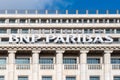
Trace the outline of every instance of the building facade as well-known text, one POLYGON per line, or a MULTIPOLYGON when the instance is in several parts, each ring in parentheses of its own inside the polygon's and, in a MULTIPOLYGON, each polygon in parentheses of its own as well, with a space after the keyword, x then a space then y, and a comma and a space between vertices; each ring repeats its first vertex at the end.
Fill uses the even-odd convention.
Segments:
POLYGON ((87 10, 83 13, 80 14, 80 11, 77 10, 73 12, 66 10, 65 12, 61 12, 57 10, 55 11, 37 11, 39 10, 34 11, 24 10, 26 11, 12 10, 1 10, 0 13, 0 80, 120 80, 120 18, 119 11, 113 12, 110 15, 110 11, 107 10, 103 15, 101 11, 96 10, 95 14, 87 10))

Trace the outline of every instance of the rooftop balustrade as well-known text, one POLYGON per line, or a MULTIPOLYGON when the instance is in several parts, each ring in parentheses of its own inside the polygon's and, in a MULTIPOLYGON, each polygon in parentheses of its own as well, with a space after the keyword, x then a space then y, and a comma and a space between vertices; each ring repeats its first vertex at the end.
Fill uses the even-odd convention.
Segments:
POLYGON ((0 14, 120 14, 120 10, 0 10, 0 14))

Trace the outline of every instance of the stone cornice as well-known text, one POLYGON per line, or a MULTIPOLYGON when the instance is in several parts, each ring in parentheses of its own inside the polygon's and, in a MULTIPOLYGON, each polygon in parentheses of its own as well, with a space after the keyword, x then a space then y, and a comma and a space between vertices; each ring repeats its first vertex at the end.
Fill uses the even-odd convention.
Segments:
POLYGON ((0 46, 0 50, 30 50, 35 51, 33 50, 37 51, 36 50, 42 51, 40 50, 56 50, 54 51, 59 50, 65 50, 63 51, 68 50, 120 50, 120 46, 0 46))

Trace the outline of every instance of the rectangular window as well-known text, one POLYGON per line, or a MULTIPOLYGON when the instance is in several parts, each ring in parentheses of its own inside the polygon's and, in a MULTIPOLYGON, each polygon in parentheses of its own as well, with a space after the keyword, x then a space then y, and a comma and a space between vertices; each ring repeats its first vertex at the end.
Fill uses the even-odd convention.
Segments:
POLYGON ((44 33, 46 34, 50 34, 50 30, 48 29, 44 29, 44 33))
POLYGON ((71 29, 67 29, 67 34, 71 34, 72 30, 71 32, 71 29))
POLYGON ((42 80, 52 80, 52 76, 42 76, 42 80))
POLYGON ((30 64, 30 59, 28 58, 16 58, 16 64, 30 64))
POLYGON ((32 19, 31 18, 30 23, 36 23, 36 19, 32 19))
POLYGON ((64 64, 76 64, 77 62, 76 58, 64 58, 63 61, 64 64))
POLYGON ((6 58, 0 58, 0 64, 6 64, 6 58))
POLYGON ((5 19, 0 19, 0 23, 5 23, 5 19))
POLYGON ((31 32, 33 34, 38 34, 39 33, 39 29, 32 29, 31 32))
POLYGON ((46 23, 47 20, 45 19, 41 19, 41 23, 46 23))
POLYGON ((5 76, 0 76, 0 80, 5 80, 4 77, 5 76))
POLYGON ((120 76, 114 76, 114 80, 120 80, 120 76))
POLYGON ((104 33, 104 30, 102 29, 95 29, 95 33, 99 33, 98 34, 100 33, 104 33))
POLYGON ((57 34, 61 33, 61 30, 59 29, 55 29, 55 33, 57 34))
POLYGON ((84 29, 84 33, 90 34, 88 33, 93 33, 93 30, 91 29, 84 29))
POLYGON ((16 19, 9 19, 9 23, 15 23, 16 19))
POLYGON ((90 76, 90 80, 100 80, 100 77, 98 76, 90 76))
POLYGON ((53 58, 40 58, 40 59, 39 63, 42 64, 53 64, 53 58))
POLYGON ((26 23, 26 19, 20 19, 20 23, 26 23))
POLYGON ((100 59, 98 58, 87 58, 87 63, 90 64, 100 64, 100 59))
POLYGON ((18 80, 28 80, 28 77, 26 76, 20 76, 19 75, 18 80))
POLYGON ((114 29, 106 29, 106 33, 110 34, 108 33, 114 33, 114 29))
POLYGON ((120 64, 120 58, 111 58, 111 64, 120 64))
POLYGON ((28 34, 28 29, 22 29, 22 33, 24 34, 28 34))
POLYGON ((52 76, 42 76, 42 80, 52 80, 52 76))
POLYGON ((11 33, 17 33, 18 29, 11 29, 11 33))
POLYGON ((120 33, 120 29, 116 29, 116 33, 120 33))
POLYGON ((8 42, 9 40, 9 38, 1 38, 1 42, 8 42))
POLYGON ((73 34, 76 34, 78 31, 78 29, 73 29, 73 34))
POLYGON ((0 33, 7 33, 7 29, 0 29, 0 33))
POLYGON ((76 80, 76 77, 70 76, 68 76, 67 75, 66 80, 76 80))

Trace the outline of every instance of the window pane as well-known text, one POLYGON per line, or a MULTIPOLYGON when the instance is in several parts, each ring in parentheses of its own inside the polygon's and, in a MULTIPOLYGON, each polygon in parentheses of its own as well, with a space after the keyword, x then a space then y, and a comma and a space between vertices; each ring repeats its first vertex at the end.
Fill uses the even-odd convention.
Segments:
POLYGON ((0 58, 0 64, 6 64, 6 58, 0 58))
POLYGON ((30 59, 28 58, 17 58, 16 60, 16 64, 29 64, 30 63, 30 59))
POLYGON ((100 59, 98 58, 87 58, 87 63, 90 64, 100 64, 100 59))
POLYGON ((0 80, 5 80, 4 77, 5 76, 0 76, 0 80))
POLYGON ((120 33, 120 29, 116 29, 116 33, 120 33))
POLYGON ((84 33, 88 33, 89 35, 89 33, 93 33, 93 30, 91 29, 84 29, 84 33))
POLYGON ((92 76, 91 75, 90 80, 99 80, 101 79, 97 76, 92 76))
POLYGON ((42 64, 53 64, 53 58, 40 58, 40 59, 39 63, 42 64))
POLYGON ((9 19, 9 23, 15 23, 15 19, 9 19))
POLYGON ((24 76, 20 76, 19 75, 18 80, 28 80, 28 77, 24 76))
POLYGON ((42 80, 52 80, 52 77, 50 76, 44 76, 43 75, 42 80))
POLYGON ((114 33, 114 29, 106 29, 106 33, 114 33))
POLYGON ((120 80, 120 76, 116 76, 115 75, 114 80, 120 80))
POLYGON ((22 29, 22 33, 25 34, 29 33, 28 32, 28 29, 22 29))
POLYGON ((7 29, 0 29, 0 33, 7 33, 7 29))
POLYGON ((76 80, 76 77, 66 77, 66 80, 76 80))
POLYGON ((20 23, 25 23, 27 21, 24 19, 20 19, 20 23))
POLYGON ((111 58, 111 63, 114 64, 120 64, 120 58, 111 58))
POLYGON ((19 29, 11 29, 11 33, 17 33, 17 30, 19 29))
POLYGON ((63 61, 64 64, 76 64, 77 63, 76 58, 64 58, 63 61))
POLYGON ((5 19, 0 19, 0 23, 5 23, 5 19))

